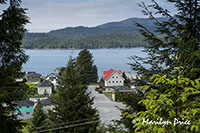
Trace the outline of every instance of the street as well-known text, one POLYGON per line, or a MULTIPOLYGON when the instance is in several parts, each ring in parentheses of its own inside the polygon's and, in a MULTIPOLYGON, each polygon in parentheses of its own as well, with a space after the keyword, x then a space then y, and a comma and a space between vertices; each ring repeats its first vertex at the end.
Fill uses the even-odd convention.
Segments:
POLYGON ((91 97, 94 97, 94 104, 93 106, 99 111, 100 117, 101 122, 107 124, 112 124, 112 120, 120 120, 121 116, 119 115, 121 115, 120 110, 116 107, 123 108, 126 106, 124 105, 123 104, 118 102, 114 102, 112 101, 103 94, 99 94, 96 90, 95 92, 95 87, 98 87, 94 85, 90 85, 89 87, 88 85, 88 91, 92 92, 91 93, 91 97))

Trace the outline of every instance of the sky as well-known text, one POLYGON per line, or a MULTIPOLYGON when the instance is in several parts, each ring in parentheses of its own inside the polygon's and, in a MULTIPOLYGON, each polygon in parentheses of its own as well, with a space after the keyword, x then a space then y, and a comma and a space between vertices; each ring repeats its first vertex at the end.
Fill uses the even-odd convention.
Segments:
MULTIPOLYGON (((124 20, 132 17, 136 17, 143 18, 145 17, 141 12, 142 9, 138 6, 142 0, 22 0, 22 8, 28 8, 27 13, 30 19, 30 23, 25 26, 29 32, 48 32, 52 30, 59 29, 67 27, 74 27, 79 26, 94 27, 108 22, 112 22, 124 20)), ((170 10, 174 13, 174 7, 165 0, 156 0, 161 6, 170 10)), ((147 4, 149 4, 151 0, 143 0, 147 4)), ((0 11, 2 11, 2 8, 6 6, 0 6, 0 11)))

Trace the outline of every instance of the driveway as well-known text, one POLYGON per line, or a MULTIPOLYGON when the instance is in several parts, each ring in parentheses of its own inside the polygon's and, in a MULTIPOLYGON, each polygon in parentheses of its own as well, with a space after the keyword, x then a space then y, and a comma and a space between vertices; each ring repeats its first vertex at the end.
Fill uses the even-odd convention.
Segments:
POLYGON ((112 124, 112 120, 120 120, 121 118, 121 113, 119 109, 117 107, 121 108, 125 108, 125 104, 124 106, 123 104, 118 102, 114 102, 112 101, 103 94, 100 94, 94 90, 96 89, 94 88, 98 87, 94 85, 90 85, 89 87, 88 85, 88 89, 91 93, 91 97, 94 97, 94 105, 92 106, 96 107, 99 112, 100 116, 101 122, 107 124, 112 124))

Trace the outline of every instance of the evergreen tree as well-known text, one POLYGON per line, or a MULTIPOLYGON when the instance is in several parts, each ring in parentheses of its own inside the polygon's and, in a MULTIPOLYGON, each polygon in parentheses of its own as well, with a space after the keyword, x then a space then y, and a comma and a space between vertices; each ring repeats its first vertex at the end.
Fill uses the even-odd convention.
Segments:
POLYGON ((92 83, 96 83, 98 80, 98 70, 96 65, 93 65, 92 72, 93 70, 92 74, 93 72, 92 79, 92 83))
POLYGON ((58 73, 60 74, 60 82, 56 92, 51 101, 55 106, 54 110, 49 112, 49 118, 51 125, 56 127, 56 124, 64 123, 66 123, 58 126, 61 127, 83 123, 91 122, 93 123, 67 128, 61 129, 60 131, 72 133, 83 133, 88 132, 86 133, 91 133, 95 132, 98 126, 99 118, 98 113, 97 115, 97 110, 92 107, 93 101, 94 100, 90 98, 88 91, 87 93, 87 87, 83 85, 80 79, 79 71, 76 65, 76 64, 75 60, 70 57, 66 68, 61 69, 62 73, 58 73))
POLYGON ((0 127, 1 132, 5 133, 12 132, 19 132, 22 127, 22 123, 18 120, 17 119, 15 114, 13 113, 16 108, 16 103, 24 98, 26 93, 26 87, 24 83, 22 81, 21 83, 17 82, 16 81, 17 78, 21 78, 22 76, 21 70, 22 66, 22 64, 26 62, 28 58, 28 57, 21 48, 22 42, 21 42, 24 34, 26 30, 25 30, 24 26, 28 21, 25 11, 20 5, 20 0, 10 0, 8 4, 8 0, 0 0, 0 4, 7 4, 8 8, 2 11, 2 13, 0 16, 0 76, 0 124, 1 122, 0 127))
POLYGON ((39 99, 37 102, 37 104, 34 110, 33 117, 31 123, 31 128, 29 130, 30 132, 39 131, 43 129, 45 128, 41 128, 46 125, 46 118, 47 118, 45 114, 44 113, 42 105, 39 99))
MULTIPOLYGON (((191 117, 191 121, 196 121, 192 125, 192 127, 187 126, 190 131, 198 131, 199 125, 199 115, 200 114, 192 112, 200 107, 199 104, 199 88, 192 86, 190 80, 194 80, 196 81, 199 76, 200 71, 199 67, 200 63, 199 37, 200 10, 199 6, 200 6, 199 0, 168 0, 169 2, 174 3, 175 7, 177 8, 178 12, 175 16, 171 16, 169 11, 161 7, 153 0, 152 1, 152 5, 146 6, 143 2, 140 6, 144 9, 143 12, 144 14, 149 16, 149 18, 155 21, 156 28, 154 32, 152 32, 140 24, 136 23, 140 28, 140 31, 148 45, 146 46, 144 51, 148 54, 148 58, 143 58, 136 56, 130 58, 135 61, 131 65, 133 70, 136 71, 141 78, 137 80, 136 85, 139 86, 144 86, 148 87, 144 95, 145 95, 144 100, 139 101, 145 106, 147 111, 139 111, 136 117, 141 120, 141 118, 151 118, 153 119, 162 117, 171 119, 174 117, 185 118, 186 114, 189 116, 189 111, 197 115, 191 117), (175 65, 176 67, 183 66, 180 77, 177 77, 177 79, 170 78, 173 74, 174 69, 175 65), (160 22, 154 17, 154 13, 150 9, 152 7, 156 14, 159 14, 168 19, 168 21, 160 22), (187 87, 193 87, 194 94, 189 94, 185 91, 187 87), (153 81, 151 77, 155 74, 158 74, 162 79, 157 78, 153 81), (179 83, 172 85, 171 84, 173 80, 180 81, 181 87, 179 87, 179 83), (185 107, 186 105, 193 104, 195 101, 195 106, 190 107, 191 110, 185 107), (172 93, 173 88, 177 94, 172 93), (161 79, 163 83, 158 82, 154 83, 157 81, 161 81, 161 79), (184 111, 180 111, 181 107, 184 111), (163 108, 160 107, 162 103, 163 108), (170 82, 164 82, 165 80, 170 82), (148 98, 149 102, 146 102, 148 98), (189 81, 185 84, 183 83, 189 81), (175 100, 179 99, 179 101, 175 100), (182 100, 182 104, 180 103, 182 100), (183 100, 188 99, 185 101, 183 100)), ((137 123, 134 127, 136 130, 134 131, 141 131, 145 130, 147 132, 158 131, 163 132, 178 131, 182 131, 186 129, 183 127, 170 127, 168 126, 164 128, 157 126, 152 125, 148 126, 143 126, 137 123)), ((136 109, 135 112, 138 112, 136 109)))
POLYGON ((127 77, 124 71, 122 74, 122 76, 125 80, 124 81, 124 86, 126 86, 130 88, 131 86, 131 80, 128 78, 127 77))
POLYGON ((86 49, 84 49, 81 51, 80 52, 77 58, 77 64, 81 77, 81 82, 86 85, 88 85, 88 84, 93 82, 97 82, 98 76, 97 69, 96 65, 93 65, 94 63, 93 57, 91 53, 86 49))

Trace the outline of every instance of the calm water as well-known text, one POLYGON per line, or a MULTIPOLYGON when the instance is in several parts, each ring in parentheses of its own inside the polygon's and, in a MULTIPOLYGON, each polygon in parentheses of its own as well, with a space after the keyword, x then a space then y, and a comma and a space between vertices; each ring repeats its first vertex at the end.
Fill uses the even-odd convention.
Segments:
MULTIPOLYGON (((70 55, 75 58, 81 50, 25 50, 26 54, 30 56, 29 61, 23 66, 23 70, 26 71, 35 71, 45 76, 53 72, 58 67, 65 66, 68 60, 70 55)), ((110 68, 119 69, 123 71, 131 71, 131 69, 129 65, 126 64, 133 62, 127 58, 134 55, 142 56, 143 58, 146 54, 142 52, 143 48, 132 48, 130 49, 102 49, 90 50, 90 51, 93 55, 94 59, 94 63, 96 64, 98 68, 98 72, 99 76, 102 76, 102 72, 105 70, 109 70, 110 68)))

